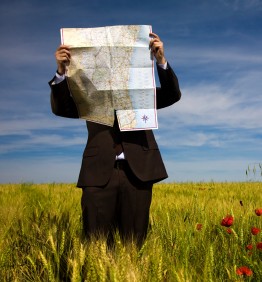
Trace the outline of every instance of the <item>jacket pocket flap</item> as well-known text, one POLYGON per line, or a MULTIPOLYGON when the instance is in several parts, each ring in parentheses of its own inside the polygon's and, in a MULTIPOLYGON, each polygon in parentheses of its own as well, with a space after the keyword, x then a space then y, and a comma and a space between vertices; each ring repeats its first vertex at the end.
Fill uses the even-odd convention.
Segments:
POLYGON ((146 146, 142 146, 143 150, 147 151, 150 150, 159 150, 158 145, 156 144, 150 144, 152 145, 148 147, 146 146))
POLYGON ((98 154, 98 148, 96 147, 89 147, 91 148, 86 148, 84 152, 83 157, 87 157, 94 156, 98 154))

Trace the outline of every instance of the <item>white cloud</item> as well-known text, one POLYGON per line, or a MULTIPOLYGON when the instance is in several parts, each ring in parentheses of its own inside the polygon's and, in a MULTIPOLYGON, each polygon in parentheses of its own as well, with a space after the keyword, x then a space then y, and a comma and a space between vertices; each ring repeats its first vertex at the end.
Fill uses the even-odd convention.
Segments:
POLYGON ((169 130, 162 130, 162 128, 160 132, 155 132, 156 139, 158 143, 161 148, 170 149, 174 149, 180 147, 198 147, 205 146, 218 147, 222 147, 229 142, 228 137, 230 136, 222 136, 218 133, 208 133, 203 130, 199 129, 192 130, 183 128, 183 126, 174 126, 170 125, 169 130))
MULTIPOLYGON (((262 117, 262 98, 260 94, 260 89, 261 79, 258 80, 259 73, 250 73, 243 78, 239 78, 230 85, 227 81, 227 85, 220 85, 215 83, 209 84, 203 84, 185 87, 182 91, 182 98, 177 104, 164 110, 159 114, 170 121, 178 122, 184 126, 209 126, 231 128, 239 128, 253 129, 261 132, 262 127, 261 123, 262 117)), ((163 123, 163 128, 168 127, 168 123, 163 123)))
POLYGON ((65 137, 61 135, 49 134, 36 134, 38 135, 33 134, 29 134, 29 135, 18 140, 13 141, 12 139, 6 144, 1 144, 0 154, 4 154, 16 152, 21 150, 31 152, 36 150, 41 151, 51 150, 53 148, 57 148, 59 147, 62 151, 62 148, 71 146, 75 147, 81 145, 84 149, 84 144, 86 143, 86 139, 82 136, 75 136, 65 137))
POLYGON ((84 147, 86 141, 87 133, 85 121, 77 119, 60 118, 55 116, 32 113, 26 115, 22 118, 20 115, 16 118, 4 120, 1 121, 1 126, 0 135, 3 138, 1 143, 0 154, 5 154, 18 151, 25 150, 29 152, 36 150, 41 152, 47 149, 56 148, 60 147, 60 148, 72 146, 75 147, 80 145, 84 147), (3 140, 9 140, 4 142, 3 140))
POLYGON ((238 66, 250 66, 254 67, 257 66, 261 67, 262 60, 262 56, 260 51, 262 43, 261 39, 259 38, 253 41, 254 46, 246 46, 245 42, 239 46, 239 43, 229 43, 229 42, 225 45, 223 42, 219 43, 219 46, 203 46, 202 44, 190 43, 190 45, 178 46, 172 48, 168 48, 167 53, 167 58, 174 58, 174 65, 190 66, 198 64, 203 65, 207 63, 209 68, 218 67, 222 64, 224 64, 224 68, 228 67, 229 68, 233 66, 231 64, 238 66))
POLYGON ((4 162, 0 162, 0 183, 20 183, 24 182, 47 183, 57 182, 72 183, 76 183, 79 172, 81 163, 81 159, 65 157, 54 158, 50 156, 46 158, 27 158, 12 160, 5 160, 4 162))
POLYGON ((40 131, 41 130, 57 130, 61 129, 66 128, 75 132, 85 130, 85 124, 84 120, 63 118, 54 116, 52 114, 48 115, 33 113, 25 113, 24 118, 20 115, 12 119, 1 120, 1 127, 0 136, 9 135, 28 135, 34 130, 40 131))

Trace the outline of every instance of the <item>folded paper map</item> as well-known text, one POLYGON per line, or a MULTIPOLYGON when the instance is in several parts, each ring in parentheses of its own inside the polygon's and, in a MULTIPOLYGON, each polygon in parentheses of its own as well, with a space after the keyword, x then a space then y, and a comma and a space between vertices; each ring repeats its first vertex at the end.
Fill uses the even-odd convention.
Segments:
POLYGON ((61 28, 61 38, 62 44, 69 45, 71 54, 71 60, 66 72, 67 82, 72 96, 78 109, 79 117, 92 122, 113 126, 115 114, 116 113, 119 125, 121 131, 126 131, 150 129, 157 129, 156 94, 154 72, 154 64, 149 47, 151 26, 145 25, 128 25, 126 26, 110 26, 94 28, 61 28))

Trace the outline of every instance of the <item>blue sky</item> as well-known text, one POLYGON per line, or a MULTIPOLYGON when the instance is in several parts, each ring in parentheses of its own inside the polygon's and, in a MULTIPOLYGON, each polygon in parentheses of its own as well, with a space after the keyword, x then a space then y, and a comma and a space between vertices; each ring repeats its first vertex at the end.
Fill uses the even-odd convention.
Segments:
POLYGON ((168 171, 170 181, 246 181, 245 171, 248 165, 262 162, 261 140, 262 136, 262 51, 262 0, 188 0, 142 1, 86 0, 62 1, 2 0, 0 6, 0 32, 1 40, 0 51, 1 67, 0 86, 0 183, 27 182, 77 182, 82 154, 87 136, 84 120, 72 120, 54 116, 50 109, 50 90, 47 83, 52 77, 56 69, 54 54, 60 42, 59 28, 64 27, 95 27, 111 25, 140 24, 150 24, 164 42, 166 57, 178 76, 183 98, 174 106, 158 111, 159 129, 154 132, 168 171))

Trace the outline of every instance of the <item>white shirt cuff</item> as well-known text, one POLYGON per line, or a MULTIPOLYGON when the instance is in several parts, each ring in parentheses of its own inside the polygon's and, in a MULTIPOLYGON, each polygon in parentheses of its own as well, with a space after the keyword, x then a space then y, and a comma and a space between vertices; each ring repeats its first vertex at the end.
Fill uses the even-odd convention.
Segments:
POLYGON ((158 64, 159 67, 166 70, 167 68, 167 62, 166 60, 165 64, 158 64))
POLYGON ((56 72, 55 77, 53 83, 53 84, 57 84, 61 82, 65 79, 65 75, 63 74, 64 75, 60 75, 57 73, 56 72))

